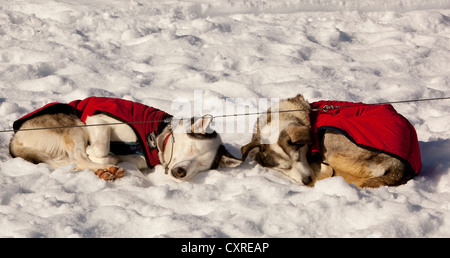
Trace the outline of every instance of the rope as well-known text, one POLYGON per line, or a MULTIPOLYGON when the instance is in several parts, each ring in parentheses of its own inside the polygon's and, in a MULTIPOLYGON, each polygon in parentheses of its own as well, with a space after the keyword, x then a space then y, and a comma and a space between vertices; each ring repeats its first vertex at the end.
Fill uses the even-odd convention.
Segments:
MULTIPOLYGON (((450 98, 450 97, 441 97, 439 98, 430 98, 426 99, 410 100, 397 101, 389 102, 385 102, 369 104, 360 104, 350 105, 342 107, 338 106, 325 106, 322 108, 313 109, 309 108, 301 109, 285 110, 281 110, 277 112, 279 113, 291 112, 306 111, 324 111, 326 112, 332 109, 361 106, 366 105, 376 105, 397 104, 404 103, 417 102, 430 101, 445 100, 449 100, 450 98)), ((265 111, 264 112, 242 113, 226 115, 228 114, 212 116, 214 117, 212 118, 221 118, 234 117, 241 116, 258 115, 271 113, 272 112, 265 111)))
POLYGON ((164 122, 167 120, 150 120, 149 121, 145 121, 125 122, 106 123, 94 124, 77 125, 65 126, 49 127, 33 128, 29 128, 16 130, 12 129, 0 130, 0 133, 12 132, 23 131, 33 131, 38 130, 57 129, 75 128, 80 127, 86 127, 103 126, 118 125, 129 124, 127 125, 134 124, 144 123, 159 122, 164 122))
MULTIPOLYGON (((432 98, 412 100, 407 100, 387 102, 376 103, 370 104, 359 104, 344 106, 343 107, 337 106, 331 106, 327 105, 322 108, 313 109, 309 108, 300 109, 284 110, 279 110, 278 113, 294 112, 305 111, 322 111, 326 112, 330 110, 341 108, 362 106, 363 105, 376 105, 397 104, 417 102, 433 101, 444 100, 450 100, 450 97, 440 97, 438 98, 432 98)), ((144 121, 126 122, 104 123, 99 124, 79 125, 66 126, 52 127, 32 128, 15 130, 13 129, 0 130, 0 133, 4 133, 22 131, 48 130, 53 129, 60 129, 82 127, 105 126, 128 124, 127 125, 144 123, 161 122, 169 122, 166 118, 165 120, 154 120, 144 121)), ((208 114, 207 116, 211 116, 213 119, 218 118, 222 118, 244 116, 259 115, 264 114, 268 114, 272 112, 265 111, 263 112, 240 113, 234 114, 226 114, 213 116, 208 114)))

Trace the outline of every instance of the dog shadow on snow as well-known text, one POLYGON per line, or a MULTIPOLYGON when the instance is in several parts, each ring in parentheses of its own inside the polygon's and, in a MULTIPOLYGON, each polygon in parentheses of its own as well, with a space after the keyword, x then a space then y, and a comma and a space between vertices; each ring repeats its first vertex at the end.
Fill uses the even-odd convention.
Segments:
MULTIPOLYGON (((450 139, 438 139, 440 140, 425 142, 419 141, 422 163, 422 169, 419 175, 414 179, 416 180, 423 178, 433 187, 438 185, 442 177, 448 173, 450 166, 450 139)), ((123 163, 125 169, 129 171, 136 176, 141 178, 144 182, 142 182, 146 187, 153 185, 152 179, 147 177, 151 174, 156 173, 155 168, 151 169, 146 169, 141 172, 131 164, 125 163, 123 163), (132 172, 136 170, 136 173, 132 172)), ((211 171, 207 170, 199 173, 188 181, 195 184, 200 184, 205 183, 206 179, 211 171)), ((238 157, 240 150, 236 149, 229 145, 225 144, 230 153, 238 157)), ((226 171, 235 169, 237 168, 219 168, 220 171, 226 171)))
MULTIPOLYGON (((439 183, 442 177, 447 174, 450 170, 450 139, 438 139, 438 140, 426 142, 420 141, 419 144, 421 153, 422 165, 422 169, 419 175, 415 178, 416 180, 422 178, 426 180, 431 187, 436 187, 439 183)), ((199 173, 193 178, 189 181, 196 184, 203 184, 208 176, 209 171, 205 171, 199 173)), ((234 149, 231 145, 226 145, 226 147, 234 156, 239 157, 240 149, 234 149)), ((237 169, 235 168, 219 168, 219 170, 228 171, 226 170, 237 169)), ((240 166, 245 166, 245 163, 240 166)))
MULTIPOLYGON (((153 185, 160 185, 165 183, 163 182, 181 183, 186 181, 177 180, 168 174, 164 174, 164 168, 159 165, 153 168, 148 168, 139 170, 134 164, 127 162, 120 162, 119 166, 123 168, 127 173, 124 178, 119 179, 122 180, 127 180, 127 177, 132 177, 136 180, 139 180, 142 187, 149 187, 153 185)), ((230 171, 235 169, 239 169, 241 165, 237 167, 220 167, 216 169, 212 170, 208 170, 199 172, 194 176, 185 182, 196 184, 202 184, 206 183, 208 176, 216 171, 225 172, 230 171)), ((224 143, 225 148, 235 157, 240 157, 240 149, 232 146, 228 144, 224 143)))
MULTIPOLYGON (((193 178, 189 179, 189 182, 196 184, 202 184, 206 183, 207 177, 211 175, 212 173, 216 173, 218 171, 226 173, 226 172, 238 169, 238 170, 243 168, 241 167, 245 164, 241 164, 236 167, 221 167, 211 170, 202 171, 195 175, 193 178)), ((235 157, 239 158, 241 155, 240 148, 236 148, 229 144, 225 143, 224 144, 225 148, 235 157)))
POLYGON ((419 144, 421 153, 422 165, 422 170, 417 178, 423 177, 427 179, 435 187, 440 181, 442 176, 446 175, 450 166, 450 139, 440 139, 435 141, 424 142, 420 141, 419 144))

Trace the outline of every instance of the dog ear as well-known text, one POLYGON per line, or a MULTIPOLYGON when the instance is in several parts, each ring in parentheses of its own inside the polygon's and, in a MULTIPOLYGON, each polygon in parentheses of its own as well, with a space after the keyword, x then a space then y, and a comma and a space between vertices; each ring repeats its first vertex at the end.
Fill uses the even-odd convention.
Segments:
POLYGON ((212 169, 216 169, 218 167, 235 167, 239 166, 242 162, 243 161, 237 158, 236 158, 230 153, 226 149, 224 145, 220 145, 217 151, 216 156, 214 159, 210 168, 212 169))
POLYGON ((296 122, 292 122, 294 123, 290 123, 286 129, 286 132, 290 138, 292 143, 296 143, 309 144, 312 142, 311 138, 310 129, 309 127, 296 122))
POLYGON ((193 133, 200 134, 212 133, 214 131, 209 126, 213 120, 213 116, 209 115, 206 115, 192 122, 191 128, 191 132, 193 133))
POLYGON ((260 142, 259 138, 255 137, 253 137, 252 141, 246 145, 242 146, 241 149, 242 157, 242 161, 246 161, 245 160, 250 152, 252 150, 257 147, 260 147, 260 142))
POLYGON ((235 157, 222 145, 220 146, 223 146, 222 151, 222 155, 219 164, 220 167, 236 167, 240 165, 243 161, 242 160, 235 157))

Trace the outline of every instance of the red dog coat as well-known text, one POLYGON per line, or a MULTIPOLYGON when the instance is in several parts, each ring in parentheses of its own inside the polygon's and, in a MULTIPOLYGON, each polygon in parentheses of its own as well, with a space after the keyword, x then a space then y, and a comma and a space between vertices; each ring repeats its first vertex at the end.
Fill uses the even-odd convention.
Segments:
POLYGON ((139 103, 121 99, 101 97, 90 97, 83 100, 76 100, 66 104, 56 102, 48 104, 41 108, 26 115, 14 122, 13 129, 18 130, 25 121, 34 117, 44 114, 64 113, 69 114, 73 114, 77 116, 84 122, 88 116, 102 113, 124 122, 128 122, 130 126, 134 131, 138 137, 139 142, 142 147, 148 166, 151 167, 160 164, 157 148, 151 147, 149 141, 149 135, 157 136, 167 123, 161 122, 171 116, 165 112, 155 108, 144 105, 139 103), (142 122, 144 121, 155 121, 157 122, 132 123, 133 122, 142 122))
POLYGON ((386 153, 401 159, 409 164, 416 175, 420 172, 422 166, 419 146, 416 131, 406 118, 396 112, 392 105, 388 104, 378 105, 337 101, 319 101, 311 104, 311 109, 322 108, 327 105, 335 106, 339 106, 340 108, 330 110, 326 112, 322 111, 323 110, 311 112, 311 129, 315 142, 312 148, 311 152, 320 152, 320 139, 323 135, 324 131, 331 128, 336 129, 342 133, 353 142, 362 147, 386 153))

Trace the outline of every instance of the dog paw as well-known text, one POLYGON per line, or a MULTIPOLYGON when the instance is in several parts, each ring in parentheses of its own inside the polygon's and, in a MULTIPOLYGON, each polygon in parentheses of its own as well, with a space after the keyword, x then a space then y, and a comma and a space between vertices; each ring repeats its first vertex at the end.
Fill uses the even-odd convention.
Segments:
POLYGON ((124 169, 119 167, 113 167, 115 166, 111 167, 107 170, 111 173, 114 174, 115 177, 117 178, 121 178, 121 177, 125 176, 126 173, 124 169))
POLYGON ((111 167, 106 170, 104 169, 99 169, 94 172, 98 177, 107 181, 111 181, 122 177, 126 174, 125 170, 121 168, 112 166, 114 167, 111 167))
POLYGON ((114 175, 108 171, 103 169, 99 169, 94 172, 98 177, 107 181, 110 181, 115 179, 114 175))

